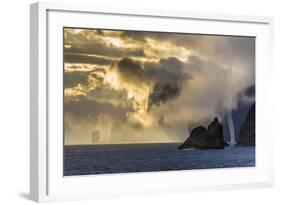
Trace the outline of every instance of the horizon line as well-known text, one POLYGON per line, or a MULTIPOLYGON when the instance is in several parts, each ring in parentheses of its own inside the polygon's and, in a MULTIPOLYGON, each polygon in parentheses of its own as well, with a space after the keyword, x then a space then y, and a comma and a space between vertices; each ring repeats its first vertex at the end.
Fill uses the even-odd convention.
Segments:
POLYGON ((100 143, 94 144, 96 143, 82 144, 65 144, 62 146, 77 146, 75 145, 79 146, 96 145, 120 145, 124 144, 122 145, 127 144, 167 144, 172 143, 170 144, 182 143, 182 141, 174 141, 170 142, 143 142, 145 143, 140 142, 132 143, 134 142, 130 143, 100 143))

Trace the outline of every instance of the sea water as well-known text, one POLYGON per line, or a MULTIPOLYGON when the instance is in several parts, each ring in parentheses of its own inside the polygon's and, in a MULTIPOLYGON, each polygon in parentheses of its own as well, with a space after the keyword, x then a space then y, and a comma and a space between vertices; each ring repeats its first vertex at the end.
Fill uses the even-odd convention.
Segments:
POLYGON ((154 143, 152 144, 125 144, 103 145, 86 145, 64 146, 64 176, 101 174, 118 173, 146 172, 153 171, 183 170, 202 169, 235 167, 251 167, 255 166, 255 147, 226 147, 225 149, 215 150, 197 150, 193 149, 183 150, 177 150, 179 144, 175 143, 154 143))

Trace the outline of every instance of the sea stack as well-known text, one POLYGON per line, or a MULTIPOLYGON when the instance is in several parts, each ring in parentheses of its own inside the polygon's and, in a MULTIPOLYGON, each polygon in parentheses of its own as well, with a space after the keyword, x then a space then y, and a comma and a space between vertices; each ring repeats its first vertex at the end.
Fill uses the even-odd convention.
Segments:
POLYGON ((243 123, 241 127, 238 139, 237 146, 255 146, 255 102, 251 107, 247 114, 246 120, 243 123))
POLYGON ((189 148, 202 149, 223 149, 225 145, 223 134, 223 128, 222 124, 219 123, 218 118, 216 118, 208 125, 208 129, 202 126, 197 127, 193 129, 192 130, 190 136, 186 139, 184 143, 179 146, 178 149, 185 149, 189 148))

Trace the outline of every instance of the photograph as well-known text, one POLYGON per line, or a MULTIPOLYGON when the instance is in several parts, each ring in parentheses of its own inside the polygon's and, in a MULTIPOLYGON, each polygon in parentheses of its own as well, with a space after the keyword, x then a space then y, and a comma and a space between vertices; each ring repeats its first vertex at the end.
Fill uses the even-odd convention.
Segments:
POLYGON ((98 28, 63 27, 63 65, 60 69, 63 74, 63 176, 67 176, 147 172, 254 167, 256 163, 255 146, 255 99, 256 95, 255 76, 255 58, 256 36, 217 35, 211 34, 166 32, 158 31, 120 30, 98 28))

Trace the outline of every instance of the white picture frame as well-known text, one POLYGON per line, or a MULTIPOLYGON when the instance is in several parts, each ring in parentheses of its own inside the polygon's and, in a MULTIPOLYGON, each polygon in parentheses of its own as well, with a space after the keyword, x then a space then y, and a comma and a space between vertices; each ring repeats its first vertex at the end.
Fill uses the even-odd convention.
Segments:
POLYGON ((269 17, 246 16, 178 11, 166 11, 114 8, 98 8, 94 5, 66 3, 40 3, 31 4, 30 23, 30 150, 30 199, 38 202, 43 201, 64 200, 150 194, 229 189, 273 186, 273 142, 270 124, 273 114, 262 107, 270 107, 271 95, 269 91, 271 84, 270 77, 273 71, 272 61, 273 31, 273 19, 269 17), (238 168, 195 170, 164 172, 123 174, 91 176, 63 177, 62 170, 62 150, 63 136, 60 135, 62 128, 57 120, 62 120, 61 110, 63 105, 61 95, 56 90, 62 90, 61 76, 63 72, 54 70, 60 65, 63 69, 61 35, 58 34, 63 26, 91 27, 160 31, 169 31, 231 35, 241 35, 256 36, 256 47, 256 117, 256 168, 238 168), (181 25, 190 25, 187 30, 181 25), (262 138, 266 133, 267 139, 262 138), (157 28, 153 21, 157 22, 157 28))

